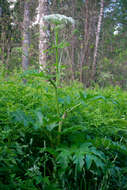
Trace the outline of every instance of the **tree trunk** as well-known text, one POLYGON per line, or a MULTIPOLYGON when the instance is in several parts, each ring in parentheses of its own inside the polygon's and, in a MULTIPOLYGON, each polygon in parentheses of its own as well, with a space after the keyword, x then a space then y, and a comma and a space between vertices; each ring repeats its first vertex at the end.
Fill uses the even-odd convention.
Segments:
MULTIPOLYGON (((74 72, 75 64, 75 36, 74 32, 75 28, 75 25, 73 25, 72 28, 72 51, 71 49, 72 53, 71 51, 72 56, 71 54, 72 58, 71 69, 72 77, 73 82, 75 78, 74 72)), ((73 0, 72 7, 72 18, 74 18, 75 12, 75 8, 76 4, 75 0, 73 0)))
POLYGON ((46 68, 46 64, 47 56, 45 52, 44 51, 48 49, 48 35, 46 34, 47 30, 47 26, 48 27, 46 22, 44 21, 43 17, 46 15, 48 15, 48 0, 39 0, 39 8, 38 6, 39 12, 39 65, 40 71, 43 70, 47 69, 46 68))
POLYGON ((85 1, 84 14, 85 19, 84 30, 84 42, 82 52, 81 62, 80 71, 80 81, 83 82, 86 87, 88 87, 90 84, 90 74, 92 62, 93 48, 95 39, 96 27, 95 27, 97 24, 96 25, 97 19, 97 0, 87 0, 85 1))
POLYGON ((9 63, 11 52, 11 40, 7 39, 7 45, 6 43, 7 48, 7 52, 6 55, 7 53, 6 58, 6 66, 8 71, 9 69, 9 63))
POLYGON ((96 39, 94 53, 93 61, 91 75, 91 80, 95 80, 96 71, 97 61, 96 63, 97 59, 97 55, 99 43, 99 39, 100 35, 101 27, 103 15, 104 5, 104 0, 101 0, 100 11, 98 22, 96 35, 96 39))
POLYGON ((4 59, 5 51, 5 33, 3 29, 3 28, 2 26, 1 39, 1 59, 3 66, 5 63, 5 57, 4 59))
POLYGON ((89 16, 89 0, 86 0, 85 3, 85 19, 84 34, 84 45, 83 43, 84 47, 83 49, 84 53, 83 51, 81 60, 80 73, 80 82, 85 82, 84 79, 84 74, 83 67, 85 63, 84 64, 86 56, 86 51, 88 44, 88 39, 89 31, 88 33, 89 28, 89 24, 88 20, 89 16))
POLYGON ((23 28, 23 33, 22 48, 22 66, 23 70, 27 70, 29 65, 29 55, 30 39, 30 35, 29 31, 30 21, 29 4, 29 0, 26 0, 24 4, 24 13, 23 28))

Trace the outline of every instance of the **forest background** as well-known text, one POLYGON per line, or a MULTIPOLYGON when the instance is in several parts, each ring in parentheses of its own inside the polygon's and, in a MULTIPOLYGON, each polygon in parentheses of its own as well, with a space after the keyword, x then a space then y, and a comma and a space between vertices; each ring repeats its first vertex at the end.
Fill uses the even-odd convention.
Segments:
POLYGON ((88 87, 91 85, 98 84, 103 87, 107 85, 118 85, 123 88, 126 88, 126 69, 127 65, 126 60, 127 56, 126 33, 127 26, 126 22, 127 18, 127 4, 126 0, 109 0, 105 1, 93 0, 65 0, 67 1, 59 0, 36 1, 32 0, 28 1, 20 0, 0 0, 0 18, 1 22, 0 29, 0 64, 4 66, 9 74, 11 72, 15 69, 23 68, 23 70, 33 67, 37 69, 41 66, 46 69, 50 73, 54 73, 54 62, 55 57, 51 52, 47 54, 47 49, 49 49, 53 46, 54 38, 54 32, 51 25, 43 20, 43 15, 56 14, 60 14, 72 17, 75 21, 74 25, 68 25, 59 31, 59 41, 63 40, 69 43, 64 48, 60 56, 62 66, 62 80, 66 82, 76 80, 83 82, 84 86, 88 87))

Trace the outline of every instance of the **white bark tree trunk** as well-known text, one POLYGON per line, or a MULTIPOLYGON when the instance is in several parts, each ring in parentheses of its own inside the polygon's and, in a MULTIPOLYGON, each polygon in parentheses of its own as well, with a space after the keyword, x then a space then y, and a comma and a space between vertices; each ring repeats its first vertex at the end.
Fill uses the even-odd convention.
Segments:
POLYGON ((48 47, 48 43, 47 45, 48 41, 47 38, 48 38, 46 33, 47 29, 47 27, 46 29, 47 25, 43 19, 44 16, 48 14, 48 0, 39 0, 39 5, 38 9, 39 13, 39 63, 40 71, 44 70, 43 71, 46 69, 46 57, 47 57, 45 52, 44 52, 48 47))
POLYGON ((97 59, 97 55, 99 43, 100 34, 102 22, 104 7, 104 0, 101 0, 100 11, 98 22, 96 35, 96 39, 94 53, 93 61, 92 68, 91 79, 94 80, 95 79, 96 71, 96 66, 97 62, 96 64, 97 59))

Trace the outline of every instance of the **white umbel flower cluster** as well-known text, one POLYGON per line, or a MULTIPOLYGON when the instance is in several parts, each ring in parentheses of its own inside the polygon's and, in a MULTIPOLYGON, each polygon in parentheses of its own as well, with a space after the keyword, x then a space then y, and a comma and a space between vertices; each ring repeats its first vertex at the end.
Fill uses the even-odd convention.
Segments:
POLYGON ((13 10, 15 6, 15 3, 18 1, 16 0, 8 0, 8 1, 10 4, 9 8, 10 6, 10 10, 13 10))
POLYGON ((10 7, 11 10, 13 10, 15 6, 14 4, 11 4, 10 7))
POLYGON ((112 33, 116 36, 119 34, 119 31, 117 30, 112 33))
POLYGON ((53 14, 49 15, 45 15, 43 18, 44 20, 50 23, 57 25, 62 24, 66 24, 64 25, 69 24, 70 24, 74 25, 75 23, 74 19, 72 17, 68 17, 64 15, 58 14, 53 14))

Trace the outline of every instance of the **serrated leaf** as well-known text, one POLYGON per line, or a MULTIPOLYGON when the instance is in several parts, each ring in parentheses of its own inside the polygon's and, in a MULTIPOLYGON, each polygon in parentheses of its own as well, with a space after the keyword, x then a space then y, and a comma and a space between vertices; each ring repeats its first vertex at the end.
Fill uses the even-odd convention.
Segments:
POLYGON ((87 154, 89 155, 86 155, 85 162, 86 160, 86 166, 88 170, 89 170, 92 164, 93 159, 92 161, 91 156, 92 155, 87 154))
POLYGON ((98 150, 94 147, 91 147, 90 150, 92 154, 94 154, 99 157, 103 160, 105 160, 105 156, 104 153, 98 150))
POLYGON ((101 99, 106 100, 106 98, 104 96, 98 95, 99 96, 95 96, 91 99, 93 100, 97 100, 101 99))
POLYGON ((66 134, 71 133, 75 131, 84 130, 84 126, 75 126, 67 128, 62 131, 62 134, 66 134))
POLYGON ((66 169, 67 168, 70 161, 71 159, 72 161, 71 151, 68 149, 60 148, 62 149, 57 149, 57 151, 60 151, 59 156, 58 154, 56 161, 57 159, 57 161, 61 166, 62 168, 66 169))
POLYGON ((11 116, 14 121, 18 123, 23 123, 25 127, 29 125, 30 121, 28 116, 26 116, 26 115, 22 110, 18 110, 15 112, 11 113, 11 116))
POLYGON ((78 170, 81 171, 82 171, 82 169, 84 165, 84 153, 82 151, 79 151, 75 152, 75 153, 72 159, 74 164, 75 164, 78 170))
POLYGON ((43 124, 43 119, 44 117, 41 111, 35 111, 36 121, 36 123, 40 126, 44 125, 43 124))
POLYGON ((80 145, 80 149, 84 150, 85 152, 85 150, 90 151, 90 146, 91 148, 92 144, 88 142, 89 143, 84 143, 80 145))
POLYGON ((91 155, 91 158, 94 162, 97 167, 102 169, 103 171, 104 167, 104 164, 101 159, 94 155, 91 155))

